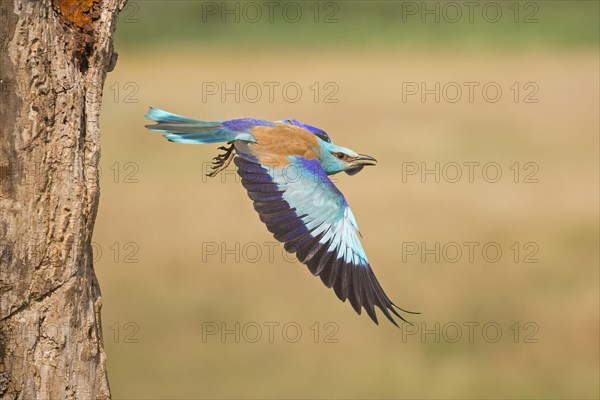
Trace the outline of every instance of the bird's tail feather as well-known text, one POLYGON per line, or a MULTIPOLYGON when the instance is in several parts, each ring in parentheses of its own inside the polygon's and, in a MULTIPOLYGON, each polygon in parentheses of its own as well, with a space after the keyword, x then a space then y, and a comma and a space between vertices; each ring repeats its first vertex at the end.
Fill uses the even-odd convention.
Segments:
POLYGON ((146 126, 149 130, 162 133, 169 141, 181 143, 205 144, 212 143, 225 142, 240 139, 241 132, 234 131, 224 126, 222 121, 202 121, 167 112, 163 110, 154 108, 150 108, 145 117, 158 123, 146 126))

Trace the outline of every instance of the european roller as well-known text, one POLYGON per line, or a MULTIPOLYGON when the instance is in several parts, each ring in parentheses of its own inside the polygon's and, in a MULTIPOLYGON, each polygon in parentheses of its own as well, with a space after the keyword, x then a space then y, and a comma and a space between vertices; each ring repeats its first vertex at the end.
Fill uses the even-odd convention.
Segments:
POLYGON ((348 300, 358 315, 364 308, 371 319, 378 324, 375 306, 394 324, 398 326, 392 315, 407 321, 397 310, 412 313, 397 306, 389 299, 375 276, 359 239, 359 228, 344 196, 328 177, 343 171, 350 175, 356 174, 365 167, 377 164, 374 158, 334 144, 324 131, 293 119, 287 119, 273 122, 259 119, 246 118, 223 121, 202 121, 174 114, 151 107, 145 117, 158 123, 145 126, 152 131, 159 132, 171 142, 193 144, 228 143, 218 149, 224 152, 213 159, 213 169, 209 176, 214 176, 227 167, 233 159, 246 190, 261 220, 278 241, 282 242, 287 251, 296 255, 299 261, 306 265, 314 276, 319 276, 326 287, 333 288, 338 298, 344 302, 348 300))

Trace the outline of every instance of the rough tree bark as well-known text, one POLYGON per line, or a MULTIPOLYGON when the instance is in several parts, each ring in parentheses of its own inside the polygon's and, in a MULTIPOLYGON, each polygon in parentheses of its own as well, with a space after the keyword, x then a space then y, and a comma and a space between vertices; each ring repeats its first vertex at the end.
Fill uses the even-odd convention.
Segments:
POLYGON ((0 360, 0 397, 10 399, 110 399, 100 321, 101 297, 92 262, 91 238, 99 199, 98 175, 99 149, 98 119, 105 76, 114 66, 116 56, 113 52, 112 39, 117 15, 126 0, 0 0, 0 360))

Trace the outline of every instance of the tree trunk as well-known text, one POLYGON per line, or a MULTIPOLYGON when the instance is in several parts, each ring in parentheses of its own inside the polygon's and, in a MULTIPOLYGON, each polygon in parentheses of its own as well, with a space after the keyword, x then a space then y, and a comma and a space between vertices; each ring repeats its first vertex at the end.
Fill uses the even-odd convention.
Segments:
POLYGON ((98 120, 105 77, 116 61, 111 42, 117 15, 126 0, 0 0, 0 360, 0 398, 8 399, 110 399, 100 321, 101 297, 93 268, 91 241, 99 196, 98 166, 100 153, 98 120))

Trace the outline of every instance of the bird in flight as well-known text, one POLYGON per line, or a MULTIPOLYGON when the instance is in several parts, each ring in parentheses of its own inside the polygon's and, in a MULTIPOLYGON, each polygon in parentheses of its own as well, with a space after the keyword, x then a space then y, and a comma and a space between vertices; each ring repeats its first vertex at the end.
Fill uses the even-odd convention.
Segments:
POLYGON ((414 314, 395 305, 387 296, 375 276, 359 239, 359 231, 356 220, 343 195, 327 176, 344 171, 350 175, 356 174, 366 166, 376 165, 376 159, 334 144, 324 131, 293 119, 289 119, 273 122, 264 120, 247 118, 224 121, 202 121, 174 114, 151 107, 145 117, 158 123, 146 126, 149 130, 162 133, 170 142, 193 144, 227 143, 228 147, 218 147, 224 152, 214 158, 210 176, 216 175, 234 161, 242 183, 262 221, 277 240, 283 243, 286 251, 296 254, 298 260, 307 266, 312 274, 320 277, 327 288, 333 288, 338 298, 344 302, 348 300, 359 315, 363 307, 372 320, 378 324, 375 306, 394 324, 398 326, 392 315, 408 322, 397 310, 414 314))

